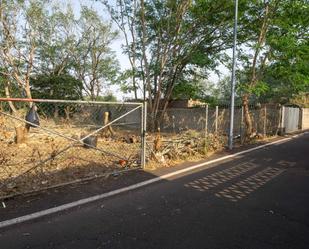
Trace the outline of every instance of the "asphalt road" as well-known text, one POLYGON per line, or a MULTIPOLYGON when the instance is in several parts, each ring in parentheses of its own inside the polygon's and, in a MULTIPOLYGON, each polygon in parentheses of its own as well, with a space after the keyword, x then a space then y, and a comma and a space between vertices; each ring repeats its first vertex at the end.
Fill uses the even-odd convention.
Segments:
POLYGON ((309 248, 309 133, 285 143, 272 146, 247 154, 231 161, 219 164, 213 168, 200 170, 166 181, 162 181, 146 187, 87 205, 59 214, 0 230, 0 249, 29 248, 33 249, 58 248, 88 248, 164 248, 184 248, 188 249, 203 248, 239 248, 243 249, 280 248, 309 248))

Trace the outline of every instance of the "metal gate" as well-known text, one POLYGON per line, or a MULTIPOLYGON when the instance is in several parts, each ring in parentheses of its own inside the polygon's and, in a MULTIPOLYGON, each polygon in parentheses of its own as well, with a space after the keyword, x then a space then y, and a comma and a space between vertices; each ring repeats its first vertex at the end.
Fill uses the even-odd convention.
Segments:
POLYGON ((8 99, 0 98, 0 197, 22 193, 83 179, 87 179, 134 168, 145 167, 145 152, 146 106, 142 103, 105 102, 35 99, 8 99))
POLYGON ((285 132, 287 133, 291 133, 299 130, 300 111, 300 109, 296 107, 283 107, 283 117, 285 132))

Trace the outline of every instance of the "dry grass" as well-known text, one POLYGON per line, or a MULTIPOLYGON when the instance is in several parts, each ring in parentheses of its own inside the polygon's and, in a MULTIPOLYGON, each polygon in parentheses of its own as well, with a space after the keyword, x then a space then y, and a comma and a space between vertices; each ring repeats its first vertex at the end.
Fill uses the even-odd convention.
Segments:
POLYGON ((191 130, 178 134, 173 135, 167 134, 162 134, 161 138, 162 140, 161 145, 159 150, 155 148, 156 146, 154 145, 157 137, 151 136, 147 139, 148 143, 148 156, 149 160, 147 164, 147 169, 153 170, 157 168, 164 167, 170 167, 186 161, 190 161, 192 162, 201 160, 206 158, 215 152, 221 150, 226 142, 224 137, 219 135, 211 134, 205 135, 204 133, 191 130))
MULTIPOLYGON (((112 138, 98 137, 97 149, 113 153, 118 156, 108 155, 97 150, 86 148, 81 144, 77 144, 65 138, 50 134, 38 129, 32 129, 25 143, 19 144, 14 143, 14 139, 15 133, 10 122, 3 122, 0 128, 0 196, 40 189, 40 188, 74 180, 76 179, 89 177, 121 169, 125 167, 133 167, 138 165, 138 160, 140 156, 140 143, 128 143, 121 138, 127 134, 118 130, 116 137, 112 138), (120 165, 118 161, 122 158, 126 160, 126 165, 120 165)), ((48 127, 55 131, 70 137, 79 138, 82 133, 88 134, 92 131, 84 128, 75 128, 68 126, 58 127, 51 124, 43 123, 44 127, 48 127)))

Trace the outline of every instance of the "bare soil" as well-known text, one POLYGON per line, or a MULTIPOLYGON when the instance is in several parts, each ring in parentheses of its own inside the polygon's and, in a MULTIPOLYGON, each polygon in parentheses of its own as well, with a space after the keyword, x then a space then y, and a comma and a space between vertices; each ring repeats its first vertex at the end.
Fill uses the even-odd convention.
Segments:
MULTIPOLYGON (((14 140, 15 134, 12 123, 8 121, 2 123, 0 131, 0 196, 12 195, 11 194, 36 190, 57 184, 83 178, 99 175, 105 173, 112 172, 126 168, 138 166, 140 158, 140 145, 138 136, 132 132, 118 130, 113 138, 98 136, 97 146, 98 150, 87 148, 84 145, 45 131, 31 128, 26 141, 20 144, 16 144, 14 140), (136 140, 130 142, 125 138, 134 136, 136 140)), ((75 127, 67 125, 61 126, 56 126, 51 122, 42 122, 42 127, 46 128, 72 138, 79 140, 82 135, 91 133, 94 129, 90 127, 75 127)))

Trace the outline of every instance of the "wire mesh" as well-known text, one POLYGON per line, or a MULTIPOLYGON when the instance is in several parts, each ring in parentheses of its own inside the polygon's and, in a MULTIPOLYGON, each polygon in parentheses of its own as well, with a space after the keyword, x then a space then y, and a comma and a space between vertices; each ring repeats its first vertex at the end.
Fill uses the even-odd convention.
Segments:
MULTIPOLYGON (((216 107, 208 107, 207 116, 206 118, 206 107, 184 108, 175 108, 167 109, 164 115, 163 121, 160 125, 161 132, 172 133, 179 133, 190 130, 200 131, 204 131, 207 124, 208 133, 218 133, 225 136, 228 135, 230 110, 228 105, 218 106, 218 111, 216 115, 216 107)), ((274 135, 278 126, 280 108, 276 105, 268 105, 266 106, 250 106, 250 114, 253 126, 253 130, 257 133, 263 134, 265 129, 267 134, 274 135), (266 115, 265 112, 265 107, 266 109, 266 115), (266 127, 264 127, 266 123, 266 127)), ((239 136, 244 130, 244 119, 241 106, 235 107, 234 122, 234 132, 235 136, 239 136)))
POLYGON ((15 193, 31 191, 65 182, 71 181, 81 178, 87 178, 121 170, 141 166, 142 146, 141 121, 142 105, 129 103, 108 103, 73 101, 58 101, 38 100, 33 102, 13 101, 16 110, 12 112, 8 101, 1 101, 0 112, 0 196, 15 193), (28 116, 32 109, 31 105, 35 106, 35 111, 39 118, 39 126, 28 116))
MULTIPOLYGON (((160 124, 160 132, 156 131, 148 137, 148 156, 161 165, 168 164, 171 160, 186 159, 192 155, 197 157, 202 156, 210 152, 215 151, 225 146, 227 142, 229 132, 230 112, 229 105, 211 106, 205 106, 190 108, 171 108, 167 109, 160 124)), ((278 124, 280 117, 280 108, 276 105, 269 105, 265 106, 253 105, 249 107, 253 126, 252 137, 261 138, 267 135, 273 135, 277 133, 278 124)), ((245 120, 243 108, 236 105, 234 117, 234 126, 233 130, 235 143, 243 143, 245 136, 245 120)))

